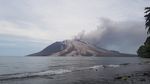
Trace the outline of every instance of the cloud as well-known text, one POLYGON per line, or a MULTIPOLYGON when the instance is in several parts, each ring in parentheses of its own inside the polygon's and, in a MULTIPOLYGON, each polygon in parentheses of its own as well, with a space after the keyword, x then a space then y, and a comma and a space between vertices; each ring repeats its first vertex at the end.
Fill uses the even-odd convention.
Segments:
POLYGON ((18 37, 16 36, 26 38, 34 39, 38 40, 36 39, 40 40, 38 39, 44 40, 48 40, 48 38, 51 38, 48 32, 48 31, 40 29, 39 27, 33 24, 25 23, 27 24, 23 23, 19 25, 20 24, 18 24, 6 21, 0 21, 0 31, 1 29, 0 34, 3 35, 15 36, 18 37))
MULTIPOLYGON (((15 51, 17 55, 18 50, 23 52, 27 50, 33 49, 37 49, 32 45, 26 46, 26 44, 35 44, 35 43, 39 46, 48 45, 56 41, 64 40, 66 39, 70 39, 79 32, 83 30, 87 30, 84 32, 91 32, 90 36, 89 38, 93 39, 96 41, 92 43, 99 42, 100 37, 102 39, 101 34, 104 38, 104 30, 107 36, 106 30, 107 31, 109 31, 104 28, 103 29, 99 28, 97 29, 98 33, 92 34, 92 32, 90 31, 97 32, 95 31, 94 31, 96 27, 99 23, 98 18, 101 17, 105 17, 116 21, 133 20, 138 21, 142 19, 144 14, 143 15, 144 10, 143 10, 145 6, 149 6, 149 0, 137 0, 133 1, 129 0, 79 0, 0 0, 0 42, 1 40, 0 46, 5 45, 5 47, 0 47, 0 54, 3 53, 7 55, 8 53, 8 48, 10 51, 12 55, 15 51), (20 46, 19 43, 26 48, 17 48, 20 46), (7 41, 10 46, 6 47, 7 45, 7 41), (15 45, 11 44, 14 43, 15 45), (4 50, 2 49, 7 48, 4 50), (4 41, 3 43, 1 42, 4 41), (11 51, 14 50, 13 52, 11 51)), ((102 46, 107 48, 109 46, 103 46, 101 42, 102 46)), ((114 45, 110 48, 115 47, 114 45)), ((108 29, 112 31, 115 31, 110 29, 108 29)), ((39 50, 42 48, 38 48, 39 50)), ((118 49, 118 47, 117 48, 114 49, 118 49)), ((110 21, 113 22, 115 21, 110 21)))
POLYGON ((102 18, 99 26, 98 26, 96 30, 91 32, 84 36, 84 39, 92 44, 93 44, 100 47, 112 50, 116 50, 121 52, 130 53, 136 53, 136 51, 141 44, 145 41, 146 36, 146 32, 144 26, 144 21, 123 21, 119 22, 104 18, 103 19, 102 18))
MULTIPOLYGON (((19 28, 9 28, 11 32, 11 36, 13 31, 13 35, 23 36, 31 38, 39 39, 49 39, 54 41, 67 39, 72 37, 82 30, 85 30, 89 32, 95 28, 97 24, 97 18, 102 17, 107 17, 114 20, 118 20, 135 19, 133 20, 141 19, 142 16, 143 18, 143 12, 142 12, 145 6, 148 5, 148 0, 140 1, 142 0, 136 0, 136 3, 133 3, 133 1, 129 0, 124 1, 120 0, 111 0, 113 1, 107 0, 57 0, 20 0, 12 0, 14 1, 6 0, 1 0, 0 3, 0 20, 1 22, 6 21, 5 23, 9 25, 19 25, 19 28), (20 24, 20 22, 26 23, 24 24, 20 24), (27 34, 23 33, 25 32, 29 32, 27 34), (134 17, 135 18, 131 18, 129 17, 134 17), (14 31, 17 31, 16 34, 14 31), (30 26, 25 26, 28 25, 30 26), (34 31, 33 33, 31 32, 34 31)), ((7 32, 3 33, 7 35, 7 32)), ((4 29, 0 32, 4 31, 4 29)))

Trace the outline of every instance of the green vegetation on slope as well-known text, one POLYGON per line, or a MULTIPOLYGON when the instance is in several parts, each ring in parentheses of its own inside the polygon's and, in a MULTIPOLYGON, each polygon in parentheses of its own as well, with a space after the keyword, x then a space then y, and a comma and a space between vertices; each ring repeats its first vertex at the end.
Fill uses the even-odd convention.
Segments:
POLYGON ((147 58, 150 58, 150 37, 148 37, 144 44, 145 45, 140 46, 140 47, 137 52, 139 56, 147 58))
POLYGON ((146 20, 145 23, 145 24, 147 31, 148 36, 144 44, 145 45, 140 46, 137 52, 138 55, 145 58, 150 58, 150 35, 149 37, 150 31, 150 7, 146 7, 145 10, 146 15, 144 16, 146 20))

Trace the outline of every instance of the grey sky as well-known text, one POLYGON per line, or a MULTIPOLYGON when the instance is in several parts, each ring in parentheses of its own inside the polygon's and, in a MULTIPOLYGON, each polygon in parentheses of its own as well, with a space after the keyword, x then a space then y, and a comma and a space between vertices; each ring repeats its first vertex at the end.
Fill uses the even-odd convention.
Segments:
POLYGON ((100 25, 100 18, 107 18, 114 21, 124 21, 128 22, 129 21, 144 22, 144 17, 143 19, 144 11, 144 7, 149 6, 149 0, 0 0, 0 54, 3 55, 24 55, 41 50, 43 48, 51 43, 59 40, 70 39, 77 35, 80 31, 85 30, 87 34, 88 33, 97 29, 97 26, 100 25), (20 52, 20 54, 18 54, 18 49, 20 52))

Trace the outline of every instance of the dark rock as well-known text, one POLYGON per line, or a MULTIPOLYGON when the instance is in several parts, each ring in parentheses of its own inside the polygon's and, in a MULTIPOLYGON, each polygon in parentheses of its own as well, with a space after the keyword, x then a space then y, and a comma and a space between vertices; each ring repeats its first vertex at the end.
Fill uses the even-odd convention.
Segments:
POLYGON ((142 78, 138 81, 146 81, 146 79, 142 78))

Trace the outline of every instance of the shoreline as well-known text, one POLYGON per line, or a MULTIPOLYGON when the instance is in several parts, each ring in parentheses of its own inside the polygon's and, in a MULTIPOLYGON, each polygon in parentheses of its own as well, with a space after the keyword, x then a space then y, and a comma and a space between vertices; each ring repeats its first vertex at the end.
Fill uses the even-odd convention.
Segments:
POLYGON ((56 75, 52 76, 38 77, 26 78, 18 79, 8 80, 0 81, 0 84, 150 84, 150 63, 149 61, 144 63, 128 64, 122 64, 122 66, 118 67, 96 68, 84 70, 74 71, 75 72, 70 72, 63 74, 56 75))

